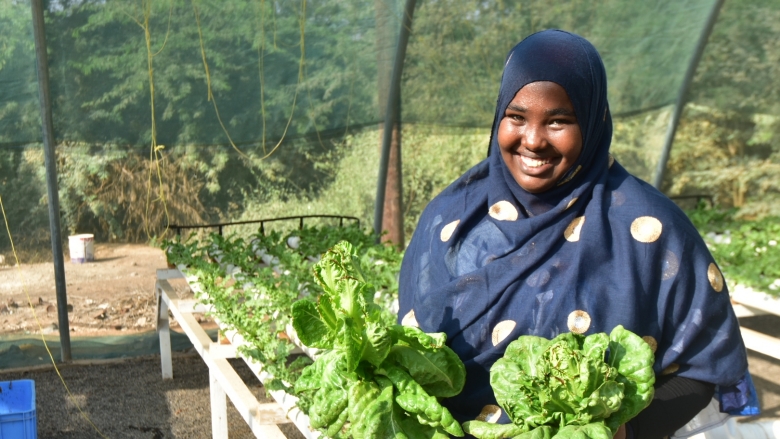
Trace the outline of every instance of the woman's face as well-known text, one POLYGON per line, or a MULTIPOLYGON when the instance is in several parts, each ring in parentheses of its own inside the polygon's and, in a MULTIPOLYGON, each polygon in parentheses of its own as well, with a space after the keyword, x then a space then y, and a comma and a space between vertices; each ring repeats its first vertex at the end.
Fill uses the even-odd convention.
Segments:
POLYGON ((508 106, 498 128, 497 139, 503 159, 514 178, 521 187, 531 193, 541 193, 553 188, 560 179, 572 166, 578 158, 582 149, 582 137, 580 127, 571 102, 564 88, 554 82, 541 81, 528 84, 518 91, 508 106))

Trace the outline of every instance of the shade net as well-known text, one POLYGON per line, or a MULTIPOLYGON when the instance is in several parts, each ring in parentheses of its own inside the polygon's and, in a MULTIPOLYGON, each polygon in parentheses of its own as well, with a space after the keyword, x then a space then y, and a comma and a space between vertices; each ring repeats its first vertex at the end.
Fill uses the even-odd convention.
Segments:
MULTIPOLYGON (((44 5, 63 235, 91 233, 97 244, 154 243, 170 235, 170 224, 199 224, 319 213, 356 216, 364 227, 372 225, 382 133, 393 65, 405 4, 403 0, 190 0, 123 1, 51 0, 44 5)), ((613 154, 628 169, 646 180, 653 179, 672 109, 715 1, 534 1, 417 0, 401 83, 404 232, 408 241, 425 204, 464 171, 485 157, 502 68, 507 51, 525 36, 542 29, 563 28, 585 36, 598 48, 608 69, 610 103, 615 123, 613 154)), ((723 6, 693 82, 664 185, 668 194, 708 194, 757 213, 771 211, 772 200, 756 202, 755 189, 777 192, 773 179, 778 110, 779 0, 730 0, 723 6)), ((28 0, 0 0, 0 194, 22 263, 50 263, 49 225, 31 10, 28 0)), ((14 262, 7 233, 1 233, 0 250, 7 265, 14 262)), ((1 294, 23 301, 21 289, 7 288, 1 294)))

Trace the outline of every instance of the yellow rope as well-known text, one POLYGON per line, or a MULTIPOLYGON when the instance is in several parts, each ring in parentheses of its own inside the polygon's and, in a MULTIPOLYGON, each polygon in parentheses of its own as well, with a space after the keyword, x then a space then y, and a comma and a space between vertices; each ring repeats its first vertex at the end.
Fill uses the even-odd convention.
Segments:
POLYGON ((260 0, 260 21, 259 28, 261 41, 258 50, 259 69, 260 91, 261 121, 262 125, 261 142, 263 154, 267 153, 265 144, 266 140, 266 124, 265 101, 264 97, 265 91, 264 61, 265 51, 265 0, 260 0))
POLYGON ((303 76, 305 61, 305 33, 306 11, 306 0, 301 0, 301 14, 299 18, 300 36, 300 51, 301 53, 299 62, 298 83, 296 87, 289 119, 288 120, 282 135, 279 141, 272 149, 272 150, 259 159, 263 160, 267 158, 276 151, 283 141, 293 118, 300 86, 303 80, 303 76))
MULTIPOLYGON (((301 13, 299 18, 300 36, 300 49, 301 53, 299 63, 298 82, 296 86, 289 118, 285 126, 282 136, 276 145, 268 153, 265 148, 265 114, 263 101, 261 102, 263 123, 263 155, 259 160, 263 160, 271 156, 279 147, 285 138, 294 116, 300 86, 303 81, 305 60, 305 33, 306 11, 306 0, 301 0, 301 13)), ((207 89, 207 99, 212 102, 218 121, 231 145, 242 157, 247 157, 235 144, 232 139, 220 116, 217 104, 212 91, 209 66, 207 60, 199 12, 195 0, 191 0, 196 20, 200 44, 201 54, 206 77, 207 89)), ((264 82, 262 58, 264 46, 264 35, 263 37, 261 51, 261 101, 264 88, 264 82)), ((274 30, 274 45, 276 38, 274 30)), ((265 6, 263 1, 261 7, 265 6)), ((261 32, 265 31, 261 27, 261 32)))
POLYGON ((12 236, 7 217, 2 200, 2 196, 0 196, 0 211, 2 211, 3 218, 9 240, 19 276, 21 284, 36 323, 41 333, 41 339, 57 374, 59 377, 66 391, 71 402, 78 410, 81 415, 103 439, 108 439, 91 420, 88 416, 82 409, 76 401, 74 396, 67 385, 56 363, 43 333, 43 329, 34 307, 21 270, 21 266, 12 236))
MULTIPOLYGON (((165 147, 162 145, 158 145, 156 138, 156 124, 155 101, 153 58, 161 52, 162 47, 155 53, 152 52, 151 43, 151 35, 149 22, 151 14, 151 0, 143 0, 143 11, 144 15, 143 26, 146 44, 150 93, 151 123, 150 163, 155 164, 149 168, 144 227, 148 237, 151 237, 149 222, 149 213, 152 203, 160 201, 163 207, 165 220, 166 220, 165 229, 162 234, 163 235, 167 232, 170 222, 170 218, 164 190, 160 161, 163 159, 161 151, 165 147), (158 196, 153 201, 152 196, 152 177, 156 171, 159 188, 158 196)), ((163 48, 167 41, 168 33, 166 33, 163 48)), ((169 13, 169 21, 173 5, 171 2, 171 9, 169 13)), ((170 22, 168 31, 170 30, 170 22)))
POLYGON ((233 149, 236 150, 241 157, 247 158, 247 156, 236 146, 231 137, 221 118, 216 101, 212 92, 209 68, 206 56, 201 25, 200 23, 199 12, 194 0, 192 0, 192 5, 194 10, 199 38, 200 44, 201 54, 205 72, 207 85, 207 99, 212 102, 218 121, 233 149))
POLYGON ((152 55, 154 57, 160 54, 166 45, 167 43, 168 38, 170 34, 170 28, 172 15, 173 5, 173 0, 171 0, 170 3, 169 14, 167 28, 165 37, 162 44, 160 48, 157 52, 152 55))

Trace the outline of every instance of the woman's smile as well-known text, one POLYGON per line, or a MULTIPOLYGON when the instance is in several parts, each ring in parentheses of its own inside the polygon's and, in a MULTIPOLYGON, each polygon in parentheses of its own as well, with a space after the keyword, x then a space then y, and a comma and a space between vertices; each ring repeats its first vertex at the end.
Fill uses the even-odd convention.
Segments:
POLYGON ((554 167, 556 163, 560 161, 559 157, 551 158, 535 158, 520 154, 515 155, 518 157, 521 165, 525 173, 538 175, 548 171, 554 167))
POLYGON ((524 156, 520 156, 523 163, 526 167, 533 168, 538 168, 544 165, 551 163, 552 159, 536 159, 524 156))

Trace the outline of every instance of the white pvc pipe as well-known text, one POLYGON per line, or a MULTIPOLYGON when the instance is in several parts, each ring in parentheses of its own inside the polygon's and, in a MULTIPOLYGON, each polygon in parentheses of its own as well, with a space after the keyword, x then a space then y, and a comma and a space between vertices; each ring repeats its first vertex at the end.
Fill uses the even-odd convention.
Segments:
POLYGON ((738 422, 733 417, 722 425, 707 431, 690 437, 689 439, 775 439, 780 438, 780 420, 776 419, 752 422, 738 422))

